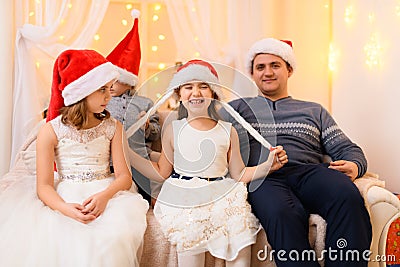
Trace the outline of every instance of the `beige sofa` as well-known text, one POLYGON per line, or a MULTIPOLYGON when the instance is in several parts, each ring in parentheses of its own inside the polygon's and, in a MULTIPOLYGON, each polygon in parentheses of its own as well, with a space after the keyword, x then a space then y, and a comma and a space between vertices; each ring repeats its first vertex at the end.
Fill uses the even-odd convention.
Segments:
MULTIPOLYGON (((366 206, 369 212, 371 217, 373 237, 371 248, 372 254, 370 258, 375 259, 385 254, 387 233, 391 222, 400 216, 400 200, 386 189, 384 189, 384 182, 375 175, 367 173, 364 177, 357 179, 355 183, 364 197, 366 206)), ((141 267, 165 266, 172 267, 177 265, 177 258, 175 248, 169 244, 167 240, 163 235, 158 223, 153 214, 153 211, 150 209, 147 216, 148 224, 144 239, 144 244, 141 262, 141 267)), ((264 253, 266 249, 271 250, 263 230, 258 235, 256 244, 252 245, 252 267, 271 267, 276 264, 264 253)), ((324 242, 326 227, 325 221, 319 215, 311 215, 310 220, 310 243, 319 256, 324 247, 324 242)), ((225 266, 224 260, 216 259, 209 254, 206 257, 206 266, 211 266, 220 267, 225 266)), ((382 267, 387 265, 384 261, 379 261, 371 260, 368 267, 382 267)))
MULTIPOLYGON (((368 173, 363 177, 358 179, 355 182, 365 200, 365 204, 370 214, 372 225, 373 238, 371 246, 372 256, 368 267, 381 267, 386 266, 386 262, 371 260, 385 255, 387 234, 390 223, 400 216, 400 200, 393 194, 384 188, 385 184, 376 174, 368 173)), ((175 248, 169 244, 161 231, 158 223, 153 214, 153 210, 149 210, 147 217, 148 225, 145 235, 141 262, 141 266, 145 267, 160 266, 177 266, 177 257, 175 248)), ((326 227, 326 222, 319 216, 314 214, 310 216, 310 243, 319 256, 324 247, 326 227)), ((276 264, 268 257, 264 253, 266 248, 271 249, 269 245, 264 231, 262 230, 258 235, 256 244, 252 245, 252 267, 271 267, 276 264)), ((225 266, 224 261, 213 257, 208 253, 206 256, 206 266, 225 266)), ((168 124, 172 120, 176 118, 171 112, 160 112, 161 123, 168 124)), ((160 148, 159 144, 155 144, 155 149, 160 148)), ((322 266, 324 262, 319 262, 322 266)))
MULTIPOLYGON (((390 192, 384 188, 384 181, 380 180, 377 175, 368 172, 364 177, 357 179, 355 183, 359 189, 364 199, 371 218, 373 238, 371 246, 372 255, 370 259, 385 255, 387 234, 390 224, 400 216, 400 200, 390 192)), ((170 267, 177 266, 177 260, 176 251, 174 247, 170 245, 166 238, 164 237, 151 209, 147 213, 148 226, 145 234, 143 246, 141 253, 141 262, 140 266, 147 267, 152 267, 156 266, 165 267, 170 267)), ((32 132, 21 149, 17 156, 16 161, 15 171, 26 169, 35 173, 35 144, 37 131, 44 122, 43 120, 32 132)), ((252 247, 252 267, 271 267, 276 265, 268 257, 264 260, 266 248, 271 249, 266 238, 264 231, 260 231, 257 238, 257 242, 252 247)), ((326 227, 325 221, 317 215, 310 216, 310 243, 317 253, 324 249, 324 242, 326 227)), ((224 260, 216 259, 209 254, 206 257, 206 266, 225 266, 224 260)), ((382 267, 386 266, 386 261, 370 261, 369 267, 382 267)), ((163 114, 162 119, 166 121, 174 117, 166 118, 167 114, 163 114)))

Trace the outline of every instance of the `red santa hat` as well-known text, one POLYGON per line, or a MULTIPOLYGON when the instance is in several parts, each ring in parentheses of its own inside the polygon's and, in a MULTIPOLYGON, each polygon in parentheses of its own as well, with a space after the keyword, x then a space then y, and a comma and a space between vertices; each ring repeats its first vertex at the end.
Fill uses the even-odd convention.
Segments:
POLYGON ((218 95, 219 99, 223 99, 223 95, 219 87, 214 85, 218 85, 219 81, 218 74, 215 68, 209 63, 205 61, 197 59, 189 61, 183 65, 178 68, 171 81, 168 87, 167 91, 172 91, 182 85, 191 81, 196 81, 194 80, 205 82, 210 84, 212 90, 218 95))
POLYGON ((292 42, 288 40, 280 40, 272 38, 267 38, 260 40, 253 44, 253 45, 249 50, 247 55, 246 64, 246 69, 250 75, 252 73, 252 69, 253 61, 256 55, 261 54, 270 54, 275 55, 280 57, 292 67, 294 72, 296 68, 296 61, 295 56, 293 50, 292 42))
MULTIPOLYGON (((128 138, 136 132, 141 126, 145 124, 149 117, 156 112, 156 110, 172 96, 177 88, 182 85, 191 81, 200 81, 208 83, 210 87, 218 96, 220 100, 224 99, 221 89, 221 84, 219 83, 218 74, 212 64, 202 60, 194 59, 196 60, 191 60, 179 67, 171 80, 166 92, 147 113, 129 128, 126 132, 128 138)), ((230 115, 237 121, 257 140, 264 146, 272 150, 271 144, 266 140, 236 111, 228 104, 224 101, 220 101, 221 104, 230 115)))
POLYGON ((62 107, 73 105, 100 88, 102 86, 112 80, 118 78, 119 74, 114 65, 106 60, 101 54, 93 50, 66 50, 58 56, 54 64, 53 73, 53 77, 50 102, 47 114, 47 122, 55 118, 60 114, 59 111, 62 107))
POLYGON ((118 79, 119 82, 133 86, 137 85, 138 81, 138 75, 141 58, 141 52, 139 35, 138 28, 138 18, 141 12, 137 10, 132 10, 131 14, 134 19, 134 23, 131 31, 127 34, 107 57, 110 62, 117 66, 120 76, 118 79))

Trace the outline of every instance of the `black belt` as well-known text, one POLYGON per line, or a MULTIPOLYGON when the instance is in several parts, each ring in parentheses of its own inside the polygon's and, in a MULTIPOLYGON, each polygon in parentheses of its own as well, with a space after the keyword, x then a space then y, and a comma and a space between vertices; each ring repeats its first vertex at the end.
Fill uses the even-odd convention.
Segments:
MULTIPOLYGON (((170 177, 173 178, 179 179, 190 180, 195 177, 188 176, 184 176, 174 172, 175 173, 172 173, 170 177)), ((197 178, 203 179, 209 181, 216 181, 223 180, 223 177, 199 177, 197 178)))

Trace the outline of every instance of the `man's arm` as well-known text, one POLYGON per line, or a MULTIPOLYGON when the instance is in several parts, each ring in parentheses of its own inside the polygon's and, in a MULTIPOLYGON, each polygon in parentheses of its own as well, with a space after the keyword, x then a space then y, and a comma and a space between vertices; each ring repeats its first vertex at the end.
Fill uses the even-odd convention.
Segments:
POLYGON ((351 141, 339 127, 329 113, 322 107, 321 116, 321 123, 322 127, 321 140, 323 147, 328 155, 333 159, 330 168, 335 169, 344 173, 353 179, 363 176, 367 170, 367 161, 361 148, 356 144, 351 141))

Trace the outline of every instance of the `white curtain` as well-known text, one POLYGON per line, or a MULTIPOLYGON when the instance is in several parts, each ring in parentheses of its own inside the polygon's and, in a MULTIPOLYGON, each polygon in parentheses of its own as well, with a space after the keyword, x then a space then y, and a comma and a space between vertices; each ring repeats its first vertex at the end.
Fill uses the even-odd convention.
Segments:
MULTIPOLYGON (((262 0, 222 0, 218 1, 208 0, 164 0, 167 8, 172 30, 177 48, 177 61, 186 61, 195 58, 200 58, 214 62, 218 62, 230 66, 232 69, 226 73, 222 69, 223 75, 229 77, 236 96, 248 96, 257 94, 257 91, 245 73, 244 65, 246 53, 252 43, 265 36, 265 32, 268 32, 271 26, 263 24, 263 16, 270 13, 269 9, 264 7, 271 5, 262 0)), ((227 97, 236 97, 231 95, 227 97)))
POLYGON ((15 7, 15 24, 17 28, 15 54, 15 77, 13 93, 12 146, 11 165, 13 164, 16 154, 31 130, 41 120, 43 111, 47 108, 50 95, 53 62, 60 52, 69 48, 86 48, 91 42, 103 19, 110 0, 61 0, 57 1, 51 0, 32 1, 28 0, 15 0, 15 7))

